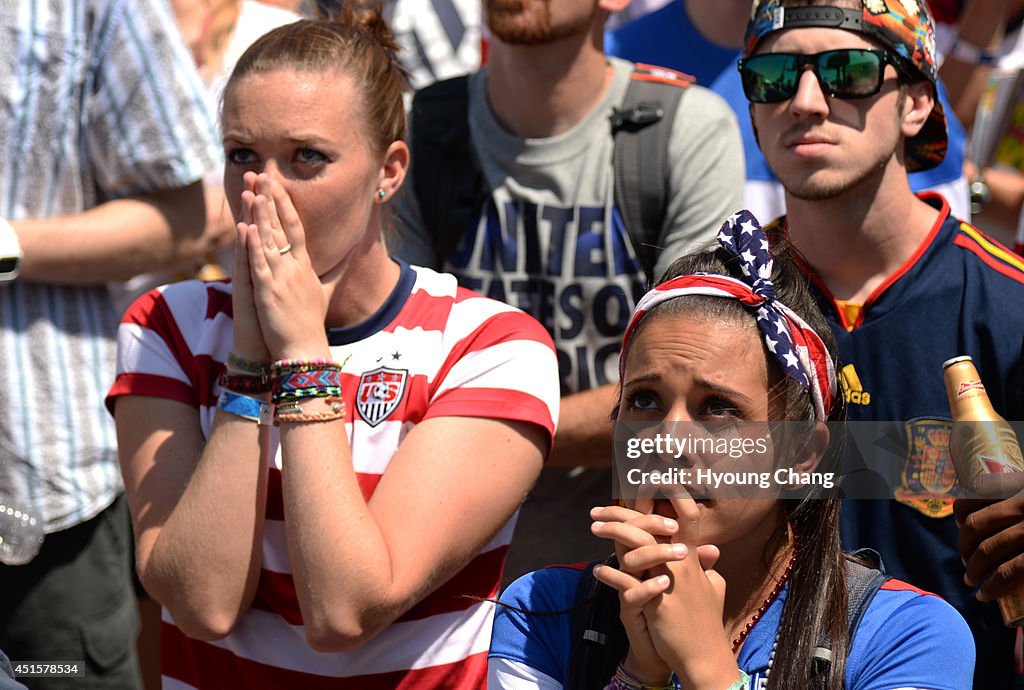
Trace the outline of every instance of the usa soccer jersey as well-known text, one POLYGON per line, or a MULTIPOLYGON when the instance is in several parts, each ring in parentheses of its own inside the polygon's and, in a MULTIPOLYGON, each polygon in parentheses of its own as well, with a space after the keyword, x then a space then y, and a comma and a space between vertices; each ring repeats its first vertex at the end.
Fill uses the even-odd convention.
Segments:
MULTIPOLYGON (((539 324, 521 311, 458 287, 454 277, 402 264, 400 281, 382 307, 367 320, 354 326, 327 331, 333 358, 343 363, 342 385, 346 408, 346 428, 355 470, 365 499, 369 500, 402 440, 416 423, 437 416, 485 417, 533 423, 553 436, 558 407, 557 366, 550 338, 539 324)), ((271 460, 259 582, 254 604, 227 638, 207 642, 188 638, 164 609, 161 634, 164 688, 477 688, 483 684, 491 621, 491 606, 465 596, 494 597, 513 525, 511 520, 465 567, 373 639, 352 652, 330 654, 314 652, 307 643, 288 556, 277 428, 271 428, 271 460)), ((121 394, 163 397, 196 407, 204 435, 210 433, 220 388, 216 382, 233 340, 230 284, 189 281, 156 289, 138 300, 125 315, 120 326, 118 376, 108 396, 108 406, 121 394)))

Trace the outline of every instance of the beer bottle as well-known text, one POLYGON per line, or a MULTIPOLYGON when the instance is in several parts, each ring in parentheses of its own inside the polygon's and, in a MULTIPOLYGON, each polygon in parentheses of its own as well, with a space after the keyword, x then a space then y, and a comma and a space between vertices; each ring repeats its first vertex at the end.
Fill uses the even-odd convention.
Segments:
MULTIPOLYGON (((1024 472, 1024 459, 1013 428, 995 411, 970 356, 960 356, 947 360, 943 365, 945 382, 953 423, 953 427, 949 442, 949 453, 962 489, 984 492, 983 482, 977 482, 982 476, 1024 472)), ((1024 626, 1024 591, 998 598, 997 602, 1005 624, 1009 626, 1024 626)))

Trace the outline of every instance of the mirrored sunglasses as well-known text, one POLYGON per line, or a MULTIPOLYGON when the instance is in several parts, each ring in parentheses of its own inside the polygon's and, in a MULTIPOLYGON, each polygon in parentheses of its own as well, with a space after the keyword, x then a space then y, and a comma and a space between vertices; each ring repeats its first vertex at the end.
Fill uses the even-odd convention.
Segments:
POLYGON ((823 92, 830 97, 845 99, 869 98, 879 92, 884 80, 885 64, 891 64, 898 69, 891 56, 886 51, 862 49, 839 49, 813 54, 766 53, 741 59, 738 65, 745 95, 752 103, 778 103, 792 98, 796 92, 803 72, 808 65, 815 75, 823 92))

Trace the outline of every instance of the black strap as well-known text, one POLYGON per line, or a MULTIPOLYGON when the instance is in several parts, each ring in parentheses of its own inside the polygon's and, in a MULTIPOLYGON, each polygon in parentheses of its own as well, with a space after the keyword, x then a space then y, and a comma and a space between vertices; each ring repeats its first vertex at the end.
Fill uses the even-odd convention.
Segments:
MULTIPOLYGON (((861 549, 853 553, 859 560, 869 562, 869 567, 860 562, 846 559, 846 580, 848 601, 847 610, 847 622, 848 638, 851 643, 865 612, 876 594, 883 584, 891 578, 881 570, 881 561, 877 553, 869 549, 861 549)), ((826 628, 822 632, 814 653, 814 663, 811 674, 822 688, 827 679, 832 661, 832 644, 830 631, 826 628)))
MULTIPOLYGON (((597 580, 593 575, 593 567, 601 563, 596 561, 587 565, 580 577, 574 597, 574 607, 571 619, 571 642, 570 663, 565 688, 592 689, 600 690, 616 672, 618 665, 628 648, 628 639, 619 618, 619 603, 618 592, 597 580)), ((602 563, 618 568, 617 558, 613 554, 602 563)))
POLYGON ((620 108, 613 111, 611 125, 614 141, 615 200, 641 264, 651 284, 657 280, 654 269, 659 249, 658 240, 667 210, 669 175, 668 144, 680 99, 693 81, 692 77, 676 71, 636 64, 629 87, 620 108))
POLYGON ((483 174, 471 144, 468 114, 468 76, 463 76, 438 82, 416 92, 413 99, 410 137, 413 166, 420 170, 413 177, 413 184, 424 225, 434 242, 440 260, 439 269, 452 253, 488 194, 483 174))

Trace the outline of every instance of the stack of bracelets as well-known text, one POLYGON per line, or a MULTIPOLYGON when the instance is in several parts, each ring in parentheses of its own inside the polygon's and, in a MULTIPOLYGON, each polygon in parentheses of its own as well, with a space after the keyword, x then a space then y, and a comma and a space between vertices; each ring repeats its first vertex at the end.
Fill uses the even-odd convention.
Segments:
MULTIPOLYGON (((680 685, 674 674, 664 685, 654 685, 643 683, 627 671, 624 666, 620 664, 615 675, 603 690, 679 690, 680 685)), ((740 673, 740 679, 724 690, 750 690, 750 677, 741 668, 740 673)))
POLYGON ((259 424, 302 423, 328 421, 345 418, 345 408, 341 390, 341 364, 333 360, 323 359, 302 360, 294 359, 279 360, 269 365, 244 359, 229 352, 225 369, 219 380, 222 391, 217 404, 217 408, 259 424), (271 393, 270 403, 252 395, 271 393))

